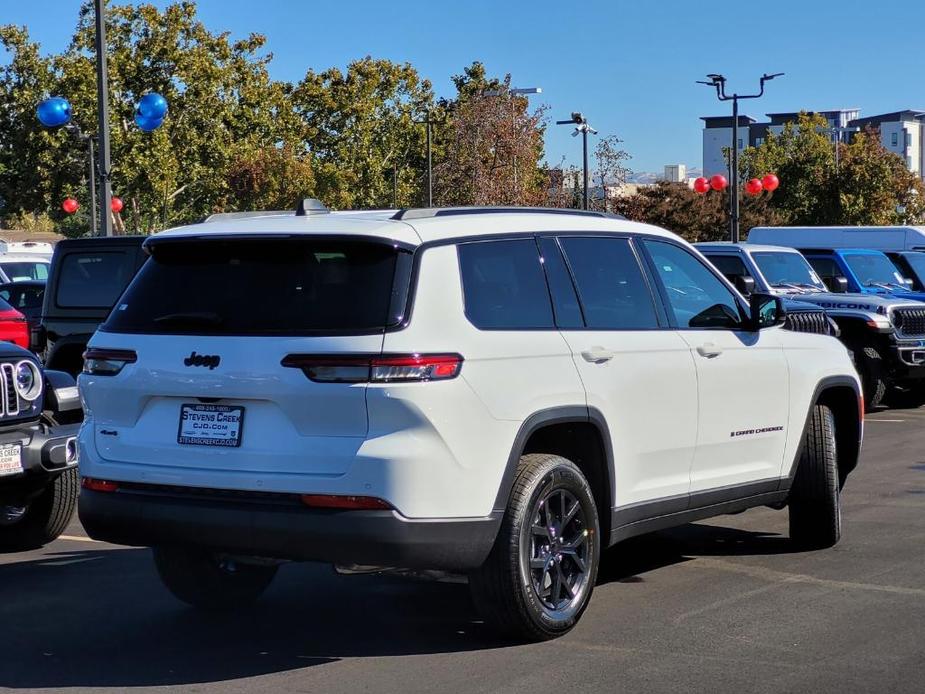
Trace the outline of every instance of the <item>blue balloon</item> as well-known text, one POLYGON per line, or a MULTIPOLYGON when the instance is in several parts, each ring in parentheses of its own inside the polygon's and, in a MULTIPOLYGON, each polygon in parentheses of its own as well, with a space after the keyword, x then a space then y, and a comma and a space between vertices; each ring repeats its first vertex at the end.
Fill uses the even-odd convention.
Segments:
POLYGON ((150 132, 157 129, 163 122, 163 118, 147 118, 137 111, 134 120, 139 129, 145 132, 150 132))
POLYGON ((168 106, 166 99, 161 94, 152 92, 144 95, 139 101, 137 108, 137 112, 145 118, 152 119, 163 119, 167 112, 168 106))
POLYGON ((36 114, 40 122, 47 127, 56 127, 64 125, 70 122, 71 118, 71 106, 67 99, 60 97, 50 97, 39 103, 36 109, 36 114))

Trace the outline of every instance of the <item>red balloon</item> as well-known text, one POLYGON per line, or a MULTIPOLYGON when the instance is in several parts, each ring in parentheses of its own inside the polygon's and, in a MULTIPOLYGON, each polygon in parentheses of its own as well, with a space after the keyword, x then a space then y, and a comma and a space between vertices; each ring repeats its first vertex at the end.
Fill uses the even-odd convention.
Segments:
POLYGON ((71 197, 64 199, 61 205, 63 210, 68 214, 72 214, 76 212, 79 208, 79 204, 77 200, 71 197))
POLYGON ((764 189, 770 192, 778 188, 780 183, 778 178, 774 173, 769 173, 764 176, 761 181, 764 189))
POLYGON ((710 189, 710 183, 708 179, 704 177, 699 177, 694 180, 693 189, 698 193, 707 193, 710 189))
POLYGON ((727 186, 728 182, 725 176, 718 174, 715 175, 710 178, 710 185, 713 190, 718 191, 724 190, 727 186))
POLYGON ((760 194, 763 188, 763 185, 761 180, 757 178, 752 178, 746 182, 745 187, 745 192, 749 195, 754 196, 760 194))
POLYGON ((111 208, 112 212, 117 213, 121 212, 124 206, 123 201, 118 197, 111 197, 111 208))

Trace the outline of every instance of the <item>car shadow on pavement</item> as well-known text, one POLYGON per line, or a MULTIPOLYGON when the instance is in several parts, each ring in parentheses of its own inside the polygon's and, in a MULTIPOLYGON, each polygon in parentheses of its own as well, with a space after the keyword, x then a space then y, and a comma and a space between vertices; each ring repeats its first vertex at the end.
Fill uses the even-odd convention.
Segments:
POLYGON ((329 567, 310 563, 282 566, 275 582, 257 605, 226 614, 201 614, 179 603, 159 584, 148 550, 116 549, 111 550, 48 553, 37 559, 0 565, 0 585, 5 589, 0 611, 3 637, 0 688, 115 687, 186 685, 239 679, 320 665, 344 658, 456 652, 506 646, 479 623, 464 583, 425 581, 381 575, 338 576, 329 567))
POLYGON ((603 553, 597 581, 598 585, 613 582, 641 582, 645 580, 643 574, 656 569, 691 560, 699 556, 738 556, 784 554, 798 551, 787 537, 774 533, 763 533, 701 523, 696 523, 633 538, 617 544, 603 553))

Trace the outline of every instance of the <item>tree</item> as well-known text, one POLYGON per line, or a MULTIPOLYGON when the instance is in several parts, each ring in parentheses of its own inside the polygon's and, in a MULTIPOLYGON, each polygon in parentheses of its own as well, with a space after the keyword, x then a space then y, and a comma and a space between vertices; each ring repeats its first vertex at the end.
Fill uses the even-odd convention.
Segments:
POLYGON ((441 205, 536 205, 545 199, 545 177, 540 169, 543 147, 545 107, 539 107, 530 112, 528 99, 510 92, 510 74, 503 79, 486 78, 483 64, 476 62, 453 78, 457 88, 457 98, 440 104, 447 115, 447 123, 438 131, 442 152, 441 160, 434 167, 436 201, 441 205))
MULTIPOLYGON (((729 235, 728 194, 713 192, 698 194, 685 184, 662 181, 652 186, 641 187, 635 195, 617 198, 611 203, 613 211, 624 215, 631 220, 657 225, 679 234, 690 242, 727 240, 729 235)), ((768 196, 743 199, 740 220, 743 228, 749 229, 755 226, 776 225, 781 223, 781 216, 770 207, 768 196)))
POLYGON ((424 164, 425 132, 421 120, 434 103, 431 82, 421 78, 409 63, 399 64, 367 57, 349 64, 345 74, 335 67, 320 73, 309 70, 293 93, 294 107, 306 126, 304 148, 315 159, 315 175, 318 194, 331 205, 341 208, 380 208, 393 206, 393 171, 396 178, 398 192, 396 204, 401 205, 419 201, 424 164))
POLYGON ((227 176, 227 186, 238 208, 245 210, 290 210, 298 199, 315 196, 315 182, 311 161, 308 157, 299 158, 287 147, 281 148, 269 147, 252 152, 243 152, 230 164, 227 176))
POLYGON ((901 158, 885 149, 876 130, 858 133, 850 144, 832 143, 827 122, 822 116, 802 113, 797 122, 786 124, 781 134, 770 133, 763 145, 748 148, 743 152, 740 171, 744 179, 774 171, 779 177, 782 185, 770 196, 769 205, 780 214, 787 225, 881 225, 922 219, 925 191, 920 180, 907 170, 901 158), (839 157, 836 165, 835 149, 837 145, 839 157), (897 213, 897 206, 905 211, 897 213))
POLYGON ((593 199, 591 203, 593 208, 601 209, 605 212, 609 210, 609 200, 607 194, 608 184, 619 186, 625 185, 627 177, 632 171, 623 164, 632 157, 618 146, 624 142, 615 135, 610 135, 599 140, 594 148, 595 163, 594 176, 600 185, 602 194, 600 199, 593 199))

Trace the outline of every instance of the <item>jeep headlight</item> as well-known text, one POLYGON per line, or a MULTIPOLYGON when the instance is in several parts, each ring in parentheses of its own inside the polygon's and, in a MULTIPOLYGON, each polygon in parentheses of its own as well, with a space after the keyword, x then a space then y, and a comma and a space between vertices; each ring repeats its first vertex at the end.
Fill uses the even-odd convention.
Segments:
POLYGON ((42 375, 37 366, 32 362, 27 360, 23 360, 18 363, 15 368, 15 387, 18 394, 23 399, 31 402, 36 400, 42 394, 43 384, 42 375))

